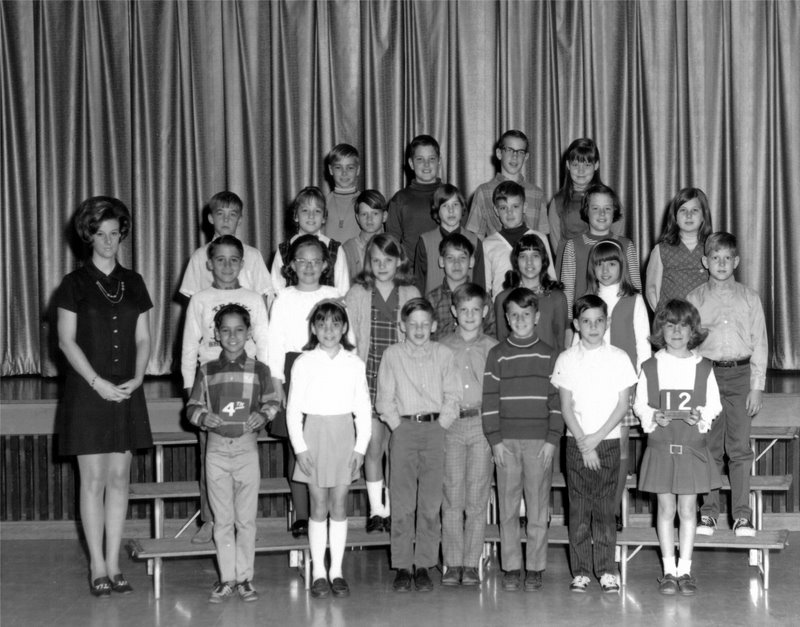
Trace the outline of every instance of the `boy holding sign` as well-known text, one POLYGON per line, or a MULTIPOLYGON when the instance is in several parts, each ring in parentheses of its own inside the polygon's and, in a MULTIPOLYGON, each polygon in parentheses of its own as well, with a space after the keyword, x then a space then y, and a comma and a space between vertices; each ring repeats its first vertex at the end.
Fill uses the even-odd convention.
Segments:
POLYGON ((187 406, 190 422, 208 432, 205 465, 208 496, 215 521, 213 531, 220 577, 209 598, 210 603, 220 603, 237 592, 243 601, 255 601, 258 597, 251 583, 254 567, 257 509, 260 472, 256 432, 275 416, 279 407, 268 366, 246 355, 244 346, 250 335, 250 315, 243 306, 228 303, 214 315, 215 336, 222 349, 218 359, 207 362, 199 367, 187 406))

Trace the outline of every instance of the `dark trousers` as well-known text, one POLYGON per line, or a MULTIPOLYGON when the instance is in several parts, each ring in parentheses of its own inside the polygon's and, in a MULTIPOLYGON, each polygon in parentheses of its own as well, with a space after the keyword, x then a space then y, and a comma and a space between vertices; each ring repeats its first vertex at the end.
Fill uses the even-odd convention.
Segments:
POLYGON ((567 437, 566 462, 569 505, 569 517, 568 526, 570 562, 573 576, 591 576, 593 566, 595 575, 599 577, 606 573, 615 574, 617 569, 615 563, 616 528, 615 515, 619 503, 614 499, 619 475, 620 449, 618 439, 601 441, 596 450, 602 467, 599 471, 591 470, 584 466, 583 457, 573 437, 567 437))
MULTIPOLYGON (((749 503, 750 477, 753 455, 750 445, 751 419, 746 410, 746 399, 750 389, 750 365, 747 364, 730 368, 714 367, 714 374, 719 388, 722 412, 713 422, 707 437, 708 447, 721 474, 723 474, 724 454, 727 453, 729 477, 731 488, 731 511, 733 519, 742 518, 752 519, 752 510, 749 503)), ((719 514, 719 491, 717 488, 704 497, 701 509, 701 515, 717 518, 719 514)))
POLYGON ((398 569, 410 569, 414 565, 419 568, 429 568, 438 564, 441 528, 440 512, 443 498, 443 487, 445 432, 437 422, 417 423, 404 420, 391 435, 389 453, 392 480, 390 486, 391 508, 391 553, 392 567, 398 569))

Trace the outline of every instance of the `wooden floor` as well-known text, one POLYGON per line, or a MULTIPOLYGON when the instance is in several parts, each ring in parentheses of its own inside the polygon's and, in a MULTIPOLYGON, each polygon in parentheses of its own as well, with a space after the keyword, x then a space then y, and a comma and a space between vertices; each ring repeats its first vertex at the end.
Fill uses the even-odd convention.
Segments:
POLYGON ((394 626, 445 627, 527 625, 655 626, 726 625, 795 625, 800 612, 800 532, 792 533, 788 548, 773 555, 771 587, 765 594, 756 569, 747 566, 747 554, 741 551, 707 550, 696 552, 693 567, 700 588, 696 597, 664 597, 657 592, 656 581, 661 569, 655 549, 644 549, 629 564, 629 584, 620 595, 602 594, 595 580, 585 595, 570 593, 566 548, 550 547, 543 591, 537 593, 505 592, 500 587, 496 564, 480 588, 442 588, 437 573, 433 592, 400 594, 390 591, 394 573, 389 570, 386 549, 352 550, 345 555, 344 573, 353 590, 350 598, 315 600, 305 591, 297 570, 289 568, 286 555, 257 555, 254 583, 262 598, 248 605, 235 598, 220 606, 208 605, 207 597, 216 575, 213 558, 170 560, 165 565, 165 584, 161 600, 155 601, 144 563, 123 560, 123 570, 135 589, 134 594, 99 601, 88 594, 86 557, 78 541, 0 541, 0 565, 2 569, 2 599, 0 621, 4 627, 25 627, 230 626, 243 627, 268 625, 353 627, 394 626))

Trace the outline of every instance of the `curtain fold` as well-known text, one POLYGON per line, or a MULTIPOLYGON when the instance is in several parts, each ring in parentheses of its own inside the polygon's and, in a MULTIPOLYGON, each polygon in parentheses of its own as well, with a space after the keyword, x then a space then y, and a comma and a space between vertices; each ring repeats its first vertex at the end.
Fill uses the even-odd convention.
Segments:
POLYGON ((624 206, 627 233, 637 245, 644 264, 660 233, 667 203, 681 187, 698 186, 709 194, 715 230, 729 230, 739 237, 742 261, 736 277, 760 293, 768 322, 771 368, 800 369, 800 331, 793 321, 800 316, 800 116, 796 115, 800 94, 800 6, 788 1, 543 2, 241 1, 0 2, 0 183, 3 302, 0 345, 2 375, 57 372, 52 294, 65 274, 78 266, 84 250, 69 221, 82 198, 100 194, 119 196, 133 211, 134 228, 121 253, 123 263, 141 272, 153 298, 151 375, 170 372, 177 364, 182 305, 176 296, 187 257, 209 237, 205 203, 215 193, 226 188, 242 196, 245 209, 238 236, 260 249, 267 260, 292 227, 287 211, 292 198, 304 185, 325 185, 324 155, 335 143, 350 142, 361 151, 361 186, 380 189, 388 199, 406 183, 405 146, 416 133, 432 133, 442 144, 442 178, 457 185, 468 196, 494 173, 494 144, 504 129, 519 128, 532 140, 526 175, 550 196, 560 187, 560 154, 575 137, 593 136, 601 151, 601 178, 618 191, 624 206))

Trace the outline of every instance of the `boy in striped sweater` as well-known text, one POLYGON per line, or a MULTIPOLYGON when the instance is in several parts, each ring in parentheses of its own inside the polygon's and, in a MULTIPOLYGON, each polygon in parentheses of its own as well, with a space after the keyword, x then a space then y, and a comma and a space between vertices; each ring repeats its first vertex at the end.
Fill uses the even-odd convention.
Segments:
POLYGON ((548 543, 547 528, 553 461, 564 428, 558 391, 549 381, 557 356, 555 350, 537 337, 535 328, 539 315, 535 293, 526 288, 520 287, 511 291, 502 307, 512 334, 504 341, 492 348, 488 354, 483 383, 482 420, 484 432, 491 446, 497 471, 497 488, 500 514, 501 564, 504 571, 502 585, 505 590, 516 591, 522 586, 519 512, 523 490, 527 507, 527 538, 524 585, 526 592, 541 589, 548 543))

